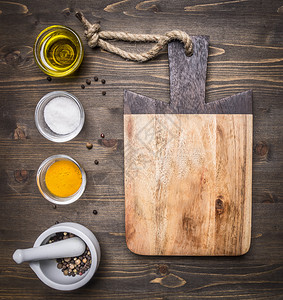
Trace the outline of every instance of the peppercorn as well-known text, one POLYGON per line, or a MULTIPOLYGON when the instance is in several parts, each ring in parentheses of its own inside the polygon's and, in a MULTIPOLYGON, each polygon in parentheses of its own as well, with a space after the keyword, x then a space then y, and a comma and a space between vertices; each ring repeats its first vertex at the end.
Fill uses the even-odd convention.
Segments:
POLYGON ((98 162, 100 161, 96 160, 93 162, 97 165, 100 163, 98 162))
POLYGON ((94 80, 97 81, 98 81, 98 77, 96 76, 94 76, 94 80))
POLYGON ((91 84, 91 80, 90 79, 86 79, 86 84, 89 85, 91 84))
POLYGON ((104 138, 105 136, 102 132, 101 134, 101 138, 104 138))
POLYGON ((86 146, 89 150, 93 148, 93 144, 89 142, 88 143, 87 141, 86 146))
POLYGON ((85 85, 83 83, 81 86, 82 89, 85 89, 85 85))
POLYGON ((105 96, 106 95, 106 91, 102 91, 102 95, 105 96))
POLYGON ((93 214, 96 215, 98 213, 97 210, 93 210, 93 214))
MULTIPOLYGON (((81 256, 77 257, 73 257, 61 258, 56 259, 57 264, 57 268, 62 270, 60 271, 66 276, 71 276, 82 275, 90 268, 91 264, 91 258, 89 249, 86 245, 86 248, 84 252, 81 256)), ((67 239, 72 237, 76 235, 70 233, 64 232, 59 232, 47 242, 52 243, 63 239, 67 239)))
POLYGON ((47 82, 48 80, 50 82, 52 79, 49 75, 47 78, 47 82))
POLYGON ((106 82, 105 78, 104 80, 103 78, 101 81, 102 84, 105 84, 106 82))
POLYGON ((58 269, 62 269, 63 265, 62 263, 58 263, 57 266, 58 269))

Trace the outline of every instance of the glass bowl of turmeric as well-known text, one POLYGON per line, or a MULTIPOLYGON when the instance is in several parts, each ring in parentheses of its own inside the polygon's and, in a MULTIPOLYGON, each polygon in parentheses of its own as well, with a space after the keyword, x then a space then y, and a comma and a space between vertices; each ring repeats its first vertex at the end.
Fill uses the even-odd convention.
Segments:
POLYGON ((72 203, 79 199, 83 193, 85 189, 86 183, 86 176, 85 172, 78 162, 69 156, 60 154, 59 155, 55 155, 48 158, 43 161, 38 169, 36 179, 39 190, 45 199, 55 204, 64 205, 72 203))

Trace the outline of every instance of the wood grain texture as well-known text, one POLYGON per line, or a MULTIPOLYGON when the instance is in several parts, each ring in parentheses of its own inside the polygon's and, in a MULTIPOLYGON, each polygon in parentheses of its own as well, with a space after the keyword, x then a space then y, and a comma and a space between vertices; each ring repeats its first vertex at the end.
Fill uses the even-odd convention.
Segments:
POLYGON ((252 143, 252 115, 167 115, 163 114, 153 115, 124 115, 125 132, 125 207, 126 239, 129 249, 137 254, 152 255, 241 255, 246 253, 250 247, 251 217, 252 143))
MULTIPOLYGON (((114 1, 54 1, 24 0, 0 2, 0 188, 1 192, 0 229, 0 299, 6 299, 140 299, 272 299, 276 300, 282 298, 282 282, 283 272, 282 261, 283 241, 282 172, 283 152, 282 119, 283 74, 282 53, 283 47, 282 0, 262 1, 255 0, 239 1, 198 0, 194 1, 144 1, 138 0, 114 1), (101 21, 102 30, 113 30, 160 34, 176 28, 187 32, 191 35, 210 35, 206 88, 206 102, 212 102, 253 88, 253 112, 254 116, 252 240, 250 251, 244 257, 150 257, 133 255, 127 248, 125 241, 123 166, 123 89, 167 102, 170 96, 168 57, 166 48, 158 58, 145 64, 131 63, 97 49, 89 49, 84 39, 85 58, 77 73, 67 78, 46 80, 46 76, 36 67, 31 50, 36 36, 47 26, 58 24, 69 26, 83 38, 83 29, 73 13, 80 9, 90 21, 101 21), (52 290, 41 283, 26 264, 16 265, 10 257, 16 248, 30 247, 41 232, 56 222, 71 221, 81 223, 93 231, 99 240, 102 250, 102 259, 98 271, 90 283, 79 290, 68 293, 52 290), (49 91, 65 90, 74 94, 83 103, 86 114, 86 122, 82 132, 73 140, 62 145, 49 142, 38 133, 34 123, 34 109, 39 99, 49 91), (44 158, 59 153, 66 153, 82 164, 87 174, 87 188, 81 199, 69 206, 53 208, 51 204, 43 199, 36 186, 35 175, 38 167, 44 158), (95 81, 83 91, 79 86, 94 76, 106 79, 106 86, 95 81), (29 176, 22 180, 15 176, 16 170, 28 170, 29 176), (95 144, 91 152, 85 148, 87 140, 95 144), (16 128, 19 138, 26 135, 27 139, 13 139, 16 128), (108 147, 101 140, 100 135, 103 131, 108 147), (99 159, 99 166, 93 163, 94 159, 99 159), (106 96, 100 95, 103 90, 108 91, 106 96), (93 216, 92 209, 99 211, 93 216)), ((144 51, 151 45, 128 44, 119 45, 129 51, 144 51)))

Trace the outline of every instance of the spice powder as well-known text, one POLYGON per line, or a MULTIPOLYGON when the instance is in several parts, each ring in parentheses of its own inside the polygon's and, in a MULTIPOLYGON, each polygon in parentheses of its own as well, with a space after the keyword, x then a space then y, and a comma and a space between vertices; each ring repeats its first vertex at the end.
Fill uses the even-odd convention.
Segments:
POLYGON ((82 183, 82 175, 80 170, 77 165, 73 162, 68 160, 61 160, 53 163, 48 169, 45 176, 45 181, 47 189, 54 195, 61 198, 68 197, 72 195, 77 192, 80 187, 82 183))

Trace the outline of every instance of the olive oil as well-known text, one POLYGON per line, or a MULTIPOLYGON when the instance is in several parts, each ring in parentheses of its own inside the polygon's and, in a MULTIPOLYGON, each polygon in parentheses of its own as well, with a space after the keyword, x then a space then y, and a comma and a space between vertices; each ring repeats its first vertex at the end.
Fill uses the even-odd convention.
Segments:
POLYGON ((71 67, 74 62, 75 62, 77 55, 77 50, 75 44, 69 39, 64 36, 59 35, 59 36, 54 37, 50 38, 50 39, 46 46, 46 62, 54 68, 60 70, 65 69, 71 67))
POLYGON ((83 49, 81 41, 77 34, 72 30, 70 28, 58 25, 56 25, 47 28, 39 35, 35 44, 34 52, 36 61, 41 69, 47 74, 57 77, 65 76, 73 72, 80 64, 82 60, 83 56, 83 49))
POLYGON ((77 58, 77 48, 74 40, 67 33, 58 31, 60 32, 54 32, 47 36, 45 47, 43 54, 45 60, 50 67, 56 70, 63 71, 71 67, 75 62, 77 58))

